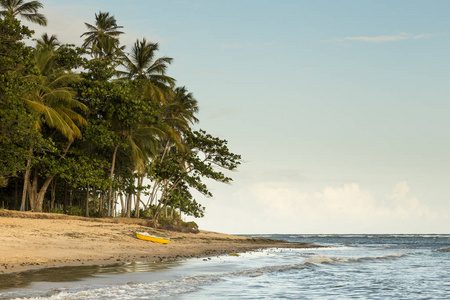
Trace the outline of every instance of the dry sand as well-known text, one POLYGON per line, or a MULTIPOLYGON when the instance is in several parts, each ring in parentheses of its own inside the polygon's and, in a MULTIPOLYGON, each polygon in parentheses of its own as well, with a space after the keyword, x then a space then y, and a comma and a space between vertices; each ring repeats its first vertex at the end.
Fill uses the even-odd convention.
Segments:
POLYGON ((9 273, 49 267, 103 264, 122 262, 141 261, 156 261, 169 260, 192 257, 204 257, 221 254, 240 252, 272 247, 312 247, 308 244, 294 244, 264 239, 255 239, 205 231, 198 233, 182 233, 156 229, 144 226, 145 222, 141 220, 127 219, 93 219, 63 215, 0 210, 0 273, 9 273), (170 243, 165 245, 140 240, 135 237, 134 231, 146 231, 153 235, 171 237, 170 243))

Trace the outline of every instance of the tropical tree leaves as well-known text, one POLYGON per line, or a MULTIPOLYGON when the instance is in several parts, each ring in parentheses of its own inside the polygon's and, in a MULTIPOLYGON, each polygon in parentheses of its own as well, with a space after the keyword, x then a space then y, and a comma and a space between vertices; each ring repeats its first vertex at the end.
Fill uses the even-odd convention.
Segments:
POLYGON ((47 21, 46 17, 42 14, 38 13, 39 8, 40 9, 44 7, 40 1, 28 1, 28 2, 21 0, 0 0, 0 7, 4 9, 0 13, 1 15, 6 16, 8 15, 15 19, 18 16, 23 18, 31 22, 36 23, 43 26, 47 26, 47 21))

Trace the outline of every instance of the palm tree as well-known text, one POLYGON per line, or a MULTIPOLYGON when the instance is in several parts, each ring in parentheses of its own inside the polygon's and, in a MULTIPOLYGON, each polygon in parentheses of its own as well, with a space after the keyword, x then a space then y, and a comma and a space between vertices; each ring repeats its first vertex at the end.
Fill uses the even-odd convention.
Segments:
POLYGON ((82 34, 81 37, 86 36, 82 47, 86 49, 91 49, 92 53, 98 53, 98 49, 102 49, 102 44, 106 43, 105 39, 110 39, 118 41, 119 35, 124 33, 118 30, 124 26, 118 26, 116 20, 114 16, 110 16, 108 12, 100 12, 97 14, 95 14, 95 25, 93 25, 86 23, 85 24, 88 30, 88 31, 82 34))
POLYGON ((137 40, 131 49, 131 53, 127 59, 125 64, 126 72, 120 72, 122 76, 120 79, 137 80, 144 82, 144 92, 150 95, 151 98, 159 101, 165 103, 167 95, 172 93, 171 89, 175 84, 175 79, 166 75, 167 66, 174 60, 172 58, 166 57, 155 59, 155 53, 159 47, 157 43, 148 43, 145 38, 141 41, 137 40))
POLYGON ((5 16, 5 15, 9 14, 12 18, 16 18, 18 16, 22 17, 31 22, 36 23, 43 26, 47 26, 47 20, 44 15, 38 13, 38 9, 43 8, 43 4, 38 1, 32 1, 26 2, 23 0, 0 0, 0 7, 5 10, 0 11, 0 14, 5 16))
POLYGON ((178 87, 174 90, 174 94, 173 98, 170 102, 168 109, 168 113, 172 116, 180 118, 186 122, 191 124, 198 123, 199 120, 194 116, 199 111, 198 105, 198 101, 194 98, 193 94, 188 92, 185 86, 182 87, 178 87))
POLYGON ((55 48, 61 45, 60 44, 56 35, 47 36, 49 35, 46 33, 44 33, 38 41, 37 39, 37 43, 36 47, 38 50, 42 50, 45 49, 53 51, 57 49, 55 48))
MULTIPOLYGON (((44 124, 57 130, 69 140, 69 145, 66 149, 65 154, 68 150, 70 145, 76 137, 81 137, 81 132, 78 126, 87 125, 86 120, 73 109, 87 110, 86 106, 75 99, 75 92, 70 88, 70 84, 78 80, 78 76, 74 74, 59 71, 54 68, 54 60, 55 56, 53 52, 47 49, 36 50, 36 64, 39 74, 26 76, 35 86, 33 92, 23 97, 23 101, 29 106, 38 114, 44 117, 36 124, 36 128, 40 130, 44 124)), ((52 175, 46 179, 38 194, 38 192, 28 195, 34 211, 42 211, 42 205, 45 193, 48 187, 55 175, 52 175)), ((26 171, 24 177, 24 186, 22 198, 22 205, 25 203, 27 190, 30 185, 30 161, 28 161, 26 171)), ((34 188, 29 190, 37 191, 37 180, 33 182, 34 188)), ((34 152, 31 148, 29 152, 34 152)))
POLYGON ((113 38, 106 36, 99 39, 98 44, 93 45, 91 50, 94 55, 98 57, 102 60, 116 61, 120 64, 124 60, 125 54, 124 55, 125 46, 120 46, 120 43, 118 39, 113 38))
MULTIPOLYGON (((164 137, 163 144, 160 150, 158 159, 160 164, 161 163, 166 160, 168 155, 182 151, 191 151, 187 149, 183 140, 184 133, 189 130, 189 123, 193 124, 199 122, 195 115, 198 111, 198 103, 191 93, 189 93, 185 87, 176 87, 172 96, 169 100, 164 110, 163 122, 169 126, 170 130, 166 130, 168 134, 164 137)), ((155 199, 158 186, 163 192, 153 218, 153 222, 156 222, 163 203, 166 207, 171 192, 182 184, 182 180, 178 179, 174 182, 170 183, 173 178, 167 178, 165 179, 156 179, 153 190, 150 194, 149 205, 151 205, 155 199)), ((181 171, 186 168, 185 163, 181 158, 176 161, 181 171)))
MULTIPOLYGON (((66 137, 69 141, 73 141, 77 137, 81 137, 81 132, 77 125, 86 125, 87 121, 72 109, 77 108, 83 110, 87 110, 86 106, 75 99, 75 92, 70 88, 70 84, 78 80, 78 75, 71 73, 59 72, 54 69, 54 61, 55 57, 54 53, 46 49, 36 51, 36 61, 39 75, 31 75, 26 77, 36 85, 34 92, 23 100, 37 112, 43 115, 46 125, 56 129, 66 137)), ((38 124, 39 129, 43 124, 38 124)))
MULTIPOLYGON (((165 123, 153 124, 135 123, 130 126, 124 126, 121 122, 112 120, 111 119, 112 129, 120 139, 114 148, 110 172, 110 180, 113 181, 115 169, 116 160, 119 148, 123 145, 128 150, 127 154, 131 157, 133 164, 130 168, 132 173, 137 172, 138 178, 138 185, 142 185, 143 179, 147 165, 151 157, 155 156, 160 142, 161 138, 166 135, 169 128, 165 123)), ((109 186, 108 203, 110 205, 112 199, 113 191, 112 185, 109 186)), ((136 215, 139 216, 139 210, 140 192, 138 190, 136 210, 137 210, 136 215)), ((128 209, 127 214, 130 218, 130 212, 128 209)))

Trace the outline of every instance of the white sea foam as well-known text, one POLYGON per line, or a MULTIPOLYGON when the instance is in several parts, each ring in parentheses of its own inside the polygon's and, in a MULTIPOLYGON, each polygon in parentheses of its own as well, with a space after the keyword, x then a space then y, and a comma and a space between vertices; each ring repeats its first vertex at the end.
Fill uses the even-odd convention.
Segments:
POLYGON ((450 247, 444 247, 440 248, 435 250, 435 251, 442 252, 450 252, 450 247))
MULTIPOLYGON (((356 298, 395 299, 402 295, 412 299, 425 291, 434 299, 448 299, 448 287, 445 283, 450 275, 448 268, 450 247, 450 243, 444 236, 437 242, 434 235, 423 239, 418 234, 407 238, 404 234, 397 237, 382 235, 388 242, 373 247, 375 239, 366 237, 354 242, 355 247, 349 246, 336 246, 328 248, 290 249, 270 249, 245 253, 238 257, 214 257, 210 260, 196 259, 162 270, 139 268, 142 273, 131 275, 140 280, 130 280, 144 283, 123 284, 129 279, 108 281, 108 286, 88 286, 84 283, 71 283, 71 288, 48 292, 48 290, 26 295, 26 291, 14 295, 33 297, 27 299, 48 299, 52 300, 69 299, 174 299, 221 299, 244 298, 251 294, 258 298, 326 299, 347 298, 351 295, 356 298), (418 283, 411 286, 411 281, 418 283), (160 277, 158 272, 165 275, 160 277), (118 281, 118 285, 111 284, 118 281)), ((13 298, 12 294, 0 293, 0 298, 13 298)), ((337 239, 333 236, 323 242, 332 243, 337 239)), ((126 274, 117 276, 128 278, 126 274)))

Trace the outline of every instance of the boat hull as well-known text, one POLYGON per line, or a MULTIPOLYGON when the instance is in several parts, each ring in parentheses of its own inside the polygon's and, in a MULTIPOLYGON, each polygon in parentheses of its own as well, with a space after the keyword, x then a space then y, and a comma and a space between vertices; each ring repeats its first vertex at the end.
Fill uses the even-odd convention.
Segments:
POLYGON ((136 236, 138 239, 150 241, 162 244, 166 244, 169 243, 170 239, 171 238, 166 238, 162 237, 152 236, 144 233, 136 232, 136 236))

